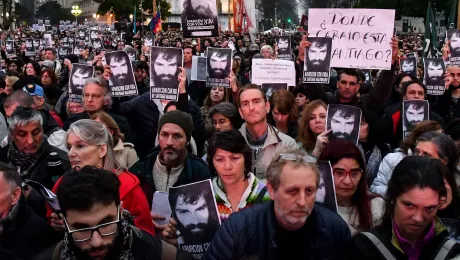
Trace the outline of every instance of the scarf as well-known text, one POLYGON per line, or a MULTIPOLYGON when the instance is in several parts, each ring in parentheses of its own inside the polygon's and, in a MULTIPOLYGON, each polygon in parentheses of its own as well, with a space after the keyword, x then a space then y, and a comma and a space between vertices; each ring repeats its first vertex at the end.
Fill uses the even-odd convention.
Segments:
MULTIPOLYGON (((134 260, 131 250, 131 247, 133 242, 134 236, 141 237, 142 235, 140 230, 134 226, 134 220, 128 211, 124 210, 123 211, 120 221, 122 234, 122 238, 123 244, 119 254, 116 259, 119 260, 134 260)), ((68 235, 64 235, 63 248, 60 259, 63 260, 77 260, 76 256, 69 245, 68 235)))
POLYGON ((6 222, 7 223, 14 219, 16 216, 19 206, 19 200, 10 210, 8 214, 2 219, 0 219, 0 236, 4 231, 5 227, 4 227, 6 222))
POLYGON ((14 142, 15 141, 11 141, 7 152, 7 160, 13 165, 20 168, 21 175, 29 177, 30 179, 34 180, 36 179, 32 178, 36 176, 27 176, 29 174, 29 170, 37 161, 39 157, 43 152, 44 151, 44 147, 43 142, 41 143, 39 151, 35 154, 29 154, 19 151, 14 142))

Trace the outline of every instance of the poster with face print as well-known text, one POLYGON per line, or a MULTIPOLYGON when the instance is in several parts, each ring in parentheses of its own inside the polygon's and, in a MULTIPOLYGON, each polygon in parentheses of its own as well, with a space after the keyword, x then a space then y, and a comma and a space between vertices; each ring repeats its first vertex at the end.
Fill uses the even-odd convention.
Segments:
POLYGON ((401 60, 400 61, 400 70, 416 78, 417 76, 417 58, 415 57, 406 57, 405 59, 401 60))
POLYGON ((426 120, 429 120, 429 102, 426 100, 404 100, 403 103, 402 119, 403 121, 403 139, 405 140, 416 126, 419 123, 426 120))
POLYGON ((350 141, 357 144, 359 135, 359 131, 361 119, 362 111, 358 107, 336 104, 329 104, 327 112, 327 123, 326 130, 332 130, 328 137, 329 141, 340 139, 350 141))
POLYGON ((331 50, 332 48, 332 38, 322 37, 311 37, 307 39, 312 43, 310 47, 306 49, 305 54, 304 61, 303 83, 319 83, 328 84, 330 79, 331 50))
POLYGON ((6 55, 6 56, 10 58, 11 57, 16 57, 16 51, 14 45, 14 41, 12 40, 7 40, 5 45, 6 55))
POLYGON ((68 41, 71 45, 75 43, 75 36, 68 36, 67 39, 68 41))
POLYGON ((99 38, 99 34, 97 30, 90 30, 90 40, 94 40, 99 38))
POLYGON ((31 57, 36 55, 36 52, 33 45, 33 39, 31 38, 27 38, 26 40, 25 38, 25 43, 26 47, 25 54, 26 56, 31 57))
POLYGON ((424 66, 424 83, 426 86, 428 95, 442 95, 445 91, 445 77, 444 77, 446 70, 445 64, 443 58, 423 58, 424 66))
POLYGON ((33 46, 35 51, 39 50, 40 46, 40 39, 35 39, 37 38, 33 39, 33 46))
POLYGON ((117 97, 138 95, 138 90, 135 82, 134 75, 131 62, 127 53, 123 51, 114 51, 116 52, 105 53, 102 62, 105 65, 110 65, 111 69, 112 75, 109 80, 109 84, 112 92, 112 96, 117 97))
POLYGON ((277 57, 278 59, 287 60, 292 60, 292 54, 291 41, 290 36, 280 36, 276 38, 277 48, 278 46, 277 57))
POLYGON ((214 193, 212 188, 211 179, 203 181, 176 187, 169 187, 169 200, 173 216, 177 223, 177 229, 180 234, 177 239, 180 248, 192 254, 195 259, 201 259, 205 253, 208 246, 220 226, 220 221, 214 193))
POLYGON ((94 50, 99 51, 101 48, 102 50, 103 45, 102 47, 102 43, 101 39, 95 38, 97 39, 93 39, 92 41, 92 45, 94 50))
POLYGON ((90 65, 84 64, 73 64, 69 79, 69 102, 83 103, 82 102, 82 91, 85 84, 86 80, 94 76, 94 67, 90 65))
POLYGON ((152 100, 156 99, 163 100, 172 100, 177 101, 179 93, 179 81, 178 77, 180 73, 179 67, 183 67, 183 50, 179 48, 163 47, 150 47, 150 75, 151 97, 152 100))
POLYGON ((136 62, 137 60, 137 52, 135 51, 127 51, 127 53, 131 62, 136 62))
POLYGON ((71 47, 67 47, 63 46, 58 49, 58 57, 61 61, 62 60, 70 54, 72 53, 72 49, 71 47))
POLYGON ((265 83, 261 85, 262 89, 265 94, 266 98, 269 99, 276 90, 288 90, 288 86, 287 83, 265 83))
POLYGON ((216 1, 212 0, 182 0, 183 6, 183 10, 181 14, 181 19, 183 35, 184 38, 209 37, 218 37, 218 26, 216 1))
POLYGON ((325 207, 329 209, 334 212, 337 212, 337 205, 335 187, 332 169, 331 165, 329 161, 317 161, 317 166, 320 171, 321 175, 320 182, 316 194, 316 202, 321 203, 325 207))
POLYGON ((456 65, 456 66, 460 65, 460 30, 456 29, 446 30, 446 38, 450 52, 450 56, 449 59, 450 65, 456 65))
POLYGON ((192 56, 192 63, 191 80, 194 81, 206 81, 207 75, 206 68, 206 64, 207 60, 206 57, 194 56, 192 56))
POLYGON ((223 87, 230 88, 230 82, 228 78, 232 70, 232 50, 228 48, 207 48, 207 61, 206 65, 207 73, 207 81, 206 83, 207 87, 223 87))

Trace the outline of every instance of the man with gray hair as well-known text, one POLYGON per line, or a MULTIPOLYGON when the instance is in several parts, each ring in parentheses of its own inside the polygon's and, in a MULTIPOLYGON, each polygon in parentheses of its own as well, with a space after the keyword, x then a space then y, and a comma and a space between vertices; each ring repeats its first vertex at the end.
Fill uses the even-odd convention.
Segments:
POLYGON ((59 149, 49 144, 46 140, 47 139, 43 131, 43 119, 41 114, 37 109, 22 107, 17 107, 8 119, 9 130, 11 138, 6 146, 0 149, 0 161, 8 163, 19 169, 21 177, 25 179, 29 179, 40 183, 51 190, 56 181, 66 170, 70 168, 70 164, 66 153, 59 149), (57 164, 61 164, 61 171, 54 170, 57 164))
POLYGON ((127 119, 124 117, 113 113, 109 111, 112 106, 112 97, 110 89, 106 80, 101 77, 96 78, 91 78, 86 81, 82 91, 84 112, 74 114, 68 117, 64 124, 64 130, 68 130, 69 126, 73 123, 81 119, 90 119, 91 115, 100 111, 105 111, 113 118, 120 128, 121 132, 125 135, 125 141, 129 142, 131 139, 131 129, 127 119))
POLYGON ((350 238, 350 230, 346 224, 340 216, 319 205, 315 205, 316 192, 319 184, 320 173, 315 163, 311 162, 307 154, 297 149, 283 151, 274 156, 265 174, 267 181, 267 188, 272 201, 268 203, 253 205, 249 209, 231 214, 228 220, 224 222, 216 234, 205 255, 202 260, 227 259, 239 259, 258 256, 258 259, 342 259, 341 253, 344 252, 347 243, 350 238))

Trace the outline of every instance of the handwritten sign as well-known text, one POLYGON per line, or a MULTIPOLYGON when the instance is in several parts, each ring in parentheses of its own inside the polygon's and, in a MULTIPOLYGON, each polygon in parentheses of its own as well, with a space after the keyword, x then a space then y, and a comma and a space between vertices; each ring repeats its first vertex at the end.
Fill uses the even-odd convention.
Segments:
POLYGON ((378 69, 389 70, 391 66, 392 52, 390 44, 393 33, 395 14, 395 10, 383 9, 319 9, 309 8, 308 24, 309 32, 311 37, 329 37, 333 39, 333 45, 331 57, 331 67, 370 69, 378 69))
POLYGON ((268 59, 252 59, 252 65, 251 82, 254 84, 261 85, 267 83, 286 83, 290 86, 295 86, 296 80, 294 62, 292 61, 281 60, 275 59, 276 60, 268 59))

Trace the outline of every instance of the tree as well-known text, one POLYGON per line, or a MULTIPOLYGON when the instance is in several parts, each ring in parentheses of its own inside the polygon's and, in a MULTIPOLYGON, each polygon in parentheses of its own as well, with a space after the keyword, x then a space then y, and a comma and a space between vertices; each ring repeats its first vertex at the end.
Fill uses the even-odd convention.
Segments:
POLYGON ((33 13, 30 12, 30 10, 23 6, 18 3, 16 3, 15 6, 15 14, 17 18, 17 21, 21 24, 24 22, 29 25, 33 23, 33 13))
MULTIPOLYGON (((122 20, 123 18, 127 19, 131 13, 132 15, 134 11, 134 6, 139 7, 140 3, 140 0, 126 0, 122 1, 118 0, 94 0, 95 2, 100 3, 98 10, 98 14, 105 14, 109 12, 113 11, 117 20, 122 20)), ((160 6, 160 11, 163 18, 171 15, 170 8, 171 10, 171 4, 166 0, 157 0, 157 2, 160 6)), ((142 3, 142 10, 153 10, 153 0, 144 0, 142 3)), ((137 8, 136 13, 140 14, 141 10, 137 8)))
POLYGON ((49 19, 51 24, 58 24, 60 20, 73 20, 74 18, 72 14, 71 13, 69 8, 62 8, 62 7, 58 2, 54 1, 48 1, 40 6, 37 10, 36 14, 36 18, 41 19, 49 19))
POLYGON ((297 5, 296 1, 288 0, 279 0, 275 1, 271 0, 263 0, 262 2, 264 13, 264 17, 266 22, 264 24, 270 28, 277 26, 281 27, 282 22, 286 25, 286 28, 289 28, 288 18, 292 23, 297 24, 299 23, 299 18, 297 12, 297 5), (275 7, 276 9, 276 19, 281 20, 281 22, 278 21, 274 21, 275 17, 275 7), (272 20, 269 19, 274 19, 272 20))
POLYGON ((1 19, 0 28, 3 30, 8 30, 15 17, 14 16, 12 11, 13 9, 13 0, 0 0, 0 17, 1 15, 0 21, 1 19), (7 14, 8 12, 8 16, 7 14))

